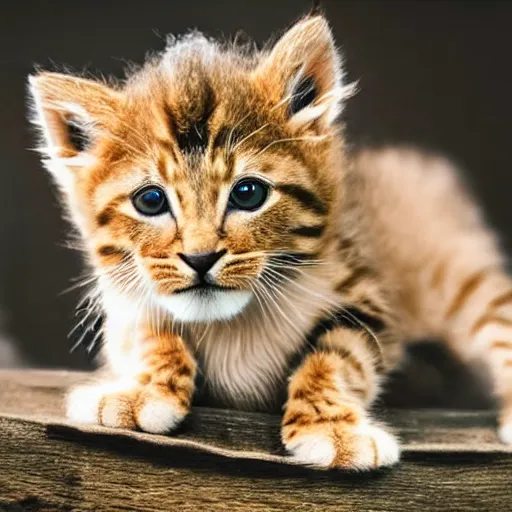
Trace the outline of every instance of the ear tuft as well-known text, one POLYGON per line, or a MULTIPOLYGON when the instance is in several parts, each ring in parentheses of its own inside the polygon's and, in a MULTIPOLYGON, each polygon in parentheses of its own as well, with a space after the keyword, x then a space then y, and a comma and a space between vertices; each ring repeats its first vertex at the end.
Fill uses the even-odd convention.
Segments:
POLYGON ((66 126, 68 134, 69 142, 73 149, 78 153, 86 151, 89 147, 91 143, 91 134, 89 133, 84 125, 79 122, 81 121, 71 117, 66 120, 66 126))
POLYGON ((313 103, 317 97, 317 89, 314 78, 310 76, 306 76, 300 80, 292 89, 291 93, 291 97, 289 105, 289 115, 290 117, 307 107, 313 104, 313 103))

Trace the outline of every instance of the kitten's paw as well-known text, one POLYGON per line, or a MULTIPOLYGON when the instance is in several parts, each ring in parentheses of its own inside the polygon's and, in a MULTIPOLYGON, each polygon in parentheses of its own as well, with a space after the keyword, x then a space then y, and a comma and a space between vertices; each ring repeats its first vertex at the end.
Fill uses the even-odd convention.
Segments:
POLYGON ((188 413, 188 405, 179 402, 175 396, 168 390, 158 388, 154 386, 129 385, 114 383, 79 387, 75 389, 68 395, 67 404, 67 415, 70 420, 81 423, 97 424, 115 428, 140 429, 146 432, 160 434, 167 433, 174 429, 188 413))
POLYGON ((286 425, 282 431, 283 442, 287 450, 297 462, 322 468, 339 468, 357 470, 369 470, 392 465, 398 462, 400 453, 398 442, 393 436, 382 428, 364 421, 355 425, 345 420, 330 420, 308 424, 286 425))

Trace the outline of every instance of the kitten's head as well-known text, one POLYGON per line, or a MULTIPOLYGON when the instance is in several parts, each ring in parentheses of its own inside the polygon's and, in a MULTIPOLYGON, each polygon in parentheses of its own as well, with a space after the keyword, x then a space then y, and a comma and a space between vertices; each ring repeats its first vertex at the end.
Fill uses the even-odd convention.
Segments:
POLYGON ((44 163, 63 192, 71 217, 80 230, 96 272, 119 291, 139 299, 150 298, 182 321, 205 321, 228 318, 238 314, 271 281, 294 278, 283 273, 318 257, 329 231, 330 220, 336 207, 339 177, 334 170, 334 148, 339 146, 334 123, 347 88, 343 88, 339 61, 328 24, 322 16, 308 16, 297 23, 268 50, 258 51, 233 46, 222 46, 196 33, 170 42, 164 53, 153 59, 123 83, 112 87, 102 82, 60 74, 43 72, 29 79, 36 121, 44 137, 44 163))

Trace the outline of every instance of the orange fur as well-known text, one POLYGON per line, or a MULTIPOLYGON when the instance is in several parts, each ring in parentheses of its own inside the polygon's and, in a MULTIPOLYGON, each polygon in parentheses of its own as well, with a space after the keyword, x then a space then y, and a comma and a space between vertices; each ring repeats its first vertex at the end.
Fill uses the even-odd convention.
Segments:
POLYGON ((498 396, 503 397, 503 439, 509 441, 512 388, 512 283, 503 268, 503 258, 493 236, 448 161, 407 150, 366 151, 349 158, 345 151, 342 126, 334 120, 354 87, 344 84, 340 62, 326 19, 313 14, 299 21, 271 48, 262 52, 216 43, 195 33, 173 42, 126 81, 113 86, 88 79, 44 72, 30 79, 36 120, 43 134, 45 163, 62 192, 71 217, 80 232, 95 281, 93 303, 105 313, 105 363, 115 378, 110 382, 73 391, 68 408, 73 419, 162 433, 174 428, 190 408, 197 362, 204 377, 206 398, 213 404, 265 411, 281 405, 279 392, 290 378, 283 428, 283 444, 301 461, 325 467, 368 469, 397 462, 399 450, 395 438, 373 420, 367 410, 378 393, 382 374, 398 363, 405 339, 441 335, 463 358, 480 357, 489 363, 498 396), (258 182, 267 193, 255 210, 232 207, 233 187, 244 179, 258 182), (138 192, 151 185, 166 194, 165 209, 154 215, 141 213, 136 204, 138 192), (215 261, 206 271, 207 287, 189 261, 213 257, 215 261), (295 373, 291 367, 298 355, 303 361, 295 373))

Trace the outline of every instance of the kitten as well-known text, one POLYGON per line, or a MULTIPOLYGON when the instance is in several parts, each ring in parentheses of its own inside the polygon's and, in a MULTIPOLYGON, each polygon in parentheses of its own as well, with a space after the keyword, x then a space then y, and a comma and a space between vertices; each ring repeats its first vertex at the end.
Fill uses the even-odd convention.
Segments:
POLYGON ((499 429, 504 442, 512 442, 512 285, 496 240, 450 164, 441 158, 395 149, 366 151, 349 159, 345 148, 342 128, 336 121, 344 102, 355 88, 345 84, 332 34, 324 17, 315 13, 300 20, 267 50, 218 44, 196 32, 175 41, 124 82, 114 86, 80 77, 44 72, 29 78, 35 116, 45 142, 44 163, 61 190, 72 219, 83 238, 96 282, 96 304, 104 313, 105 358, 111 379, 72 391, 67 410, 72 420, 157 433, 171 432, 188 413, 194 393, 206 403, 249 410, 270 410, 284 406, 281 441, 298 461, 323 467, 368 469, 395 464, 400 450, 393 433, 373 418, 370 409, 385 374, 399 363, 405 340, 440 336, 461 358, 485 360, 494 379, 495 393, 503 402, 499 429))

